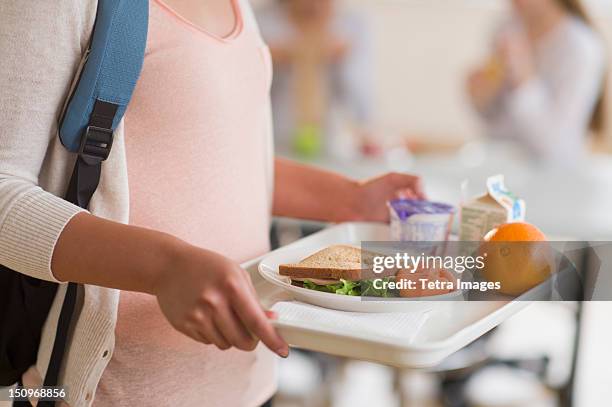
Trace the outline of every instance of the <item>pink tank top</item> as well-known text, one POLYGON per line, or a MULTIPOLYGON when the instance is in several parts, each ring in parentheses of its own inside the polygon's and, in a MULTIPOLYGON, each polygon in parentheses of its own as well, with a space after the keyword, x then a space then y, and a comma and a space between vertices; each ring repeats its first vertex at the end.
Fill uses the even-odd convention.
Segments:
MULTIPOLYGON (((151 1, 148 44, 143 69, 125 120, 130 200, 130 223, 170 233, 193 244, 219 252, 239 262, 261 255, 267 251, 270 203, 268 170, 270 157, 266 155, 268 98, 271 76, 269 54, 253 22, 243 17, 245 7, 233 0, 237 25, 228 37, 219 38, 194 26, 159 1, 151 1)), ((121 292, 114 353, 97 390, 94 406, 257 406, 271 397, 276 385, 274 355, 261 346, 253 353, 234 350, 223 351, 197 342, 174 330, 164 318, 153 296, 129 292, 121 292)))

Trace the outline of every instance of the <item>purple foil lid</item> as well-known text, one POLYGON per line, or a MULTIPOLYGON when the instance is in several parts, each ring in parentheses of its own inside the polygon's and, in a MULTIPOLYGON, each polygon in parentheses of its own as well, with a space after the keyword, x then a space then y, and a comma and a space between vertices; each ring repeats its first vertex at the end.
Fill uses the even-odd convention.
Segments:
POLYGON ((455 212, 455 208, 451 205, 444 203, 420 200, 398 199, 389 201, 389 205, 395 212, 401 220, 405 220, 410 216, 416 214, 450 214, 455 212))

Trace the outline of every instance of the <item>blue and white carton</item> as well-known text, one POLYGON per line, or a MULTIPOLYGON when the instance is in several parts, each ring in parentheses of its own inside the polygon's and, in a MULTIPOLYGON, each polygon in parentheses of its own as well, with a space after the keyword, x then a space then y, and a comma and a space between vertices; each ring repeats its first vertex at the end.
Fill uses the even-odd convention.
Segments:
POLYGON ((526 209, 525 201, 519 198, 507 189, 504 184, 504 175, 496 175, 487 178, 487 192, 480 196, 474 198, 463 203, 460 207, 460 219, 459 240, 464 241, 480 241, 487 232, 504 223, 524 221, 526 209))

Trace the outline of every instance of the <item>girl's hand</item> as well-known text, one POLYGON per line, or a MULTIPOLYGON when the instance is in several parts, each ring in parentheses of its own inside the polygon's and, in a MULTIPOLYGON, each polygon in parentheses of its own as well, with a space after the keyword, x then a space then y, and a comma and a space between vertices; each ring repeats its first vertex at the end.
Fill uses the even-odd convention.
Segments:
POLYGON ((470 74, 467 81, 467 90, 471 100, 475 107, 481 111, 485 111, 495 99, 501 90, 502 84, 502 80, 498 73, 499 69, 493 67, 497 64, 492 58, 486 67, 475 71, 470 74))
POLYGON ((386 202, 391 199, 399 197, 421 199, 425 197, 420 178, 413 175, 398 173, 391 173, 364 181, 356 181, 342 175, 314 167, 301 164, 282 158, 276 158, 275 163, 274 214, 280 216, 319 220, 330 222, 365 221, 387 221, 389 217, 386 202))
POLYGON ((247 351, 253 350, 256 346, 259 338, 269 348, 282 357, 288 357, 288 345, 278 334, 268 319, 268 314, 262 308, 257 299, 248 273, 237 264, 225 257, 210 251, 185 244, 176 250, 172 260, 166 269, 157 279, 153 292, 156 296, 162 312, 174 328, 192 338, 206 344, 213 344, 223 350, 233 347, 247 351))
POLYGON ((364 221, 376 221, 387 222, 389 219, 389 213, 386 202, 392 199, 400 198, 413 199, 424 199, 426 198, 420 178, 416 176, 402 173, 389 173, 382 176, 359 182, 350 198, 356 211, 356 219, 364 221))

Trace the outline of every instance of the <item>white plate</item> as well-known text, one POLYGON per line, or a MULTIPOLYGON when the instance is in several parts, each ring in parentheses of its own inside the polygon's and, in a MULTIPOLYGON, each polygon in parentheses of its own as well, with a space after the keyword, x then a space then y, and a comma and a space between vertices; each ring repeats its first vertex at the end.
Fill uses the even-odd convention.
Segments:
MULTIPOLYGON (((460 300, 463 295, 463 291, 456 291, 446 294, 411 299, 405 298, 398 298, 381 300, 355 296, 349 296, 322 292, 303 288, 291 285, 289 277, 279 275, 279 264, 296 263, 304 258, 330 245, 309 246, 303 247, 288 247, 275 250, 261 260, 258 267, 259 272, 264 279, 290 293, 294 299, 300 301, 327 308, 345 311, 362 312, 405 312, 431 309, 435 306, 439 308, 442 304, 437 301, 447 302, 446 306, 452 304, 451 300, 460 300)), ((359 248, 361 242, 348 243, 359 248)), ((342 245, 347 242, 337 242, 342 245)))

